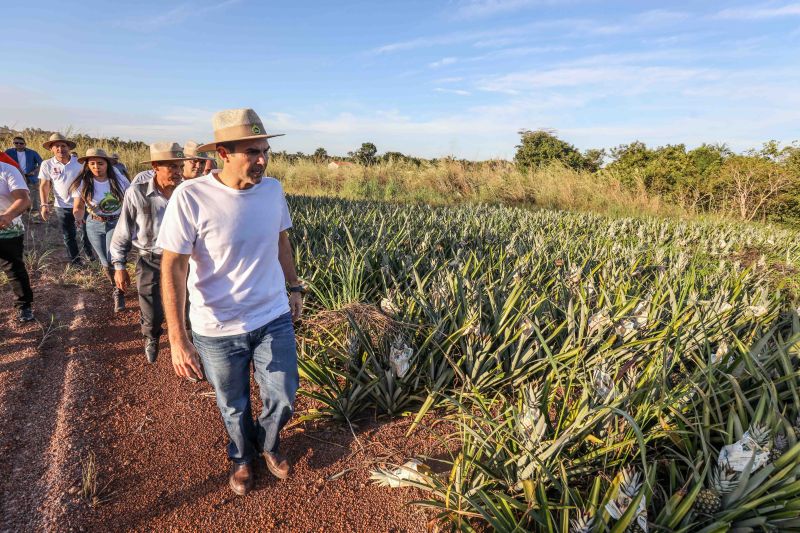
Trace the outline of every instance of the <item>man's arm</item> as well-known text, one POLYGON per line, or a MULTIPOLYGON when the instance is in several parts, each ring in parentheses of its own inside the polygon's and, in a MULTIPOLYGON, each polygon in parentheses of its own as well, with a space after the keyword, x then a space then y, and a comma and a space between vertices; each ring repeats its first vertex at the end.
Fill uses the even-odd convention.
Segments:
POLYGON ((16 189, 11 191, 12 203, 4 212, 0 214, 0 229, 4 229, 10 226, 14 219, 25 211, 30 207, 31 203, 29 192, 27 189, 16 189))
POLYGON ((41 215, 44 220, 48 220, 50 206, 48 202, 50 194, 51 184, 49 180, 41 178, 42 173, 40 172, 40 182, 39 186, 40 202, 41 208, 40 206, 41 215))
MULTIPOLYGON (((278 245, 279 251, 278 255, 280 264, 283 271, 286 282, 289 286, 296 286, 301 283, 297 275, 293 252, 288 235, 288 231, 285 230, 280 232, 278 245)), ((299 319, 302 313, 303 301, 302 293, 292 292, 289 296, 290 309, 294 320, 299 319)))
POLYGON ((31 175, 38 175, 40 170, 40 166, 43 160, 37 151, 31 150, 32 155, 33 157, 34 165, 30 174, 31 175))
POLYGON ((73 208, 72 210, 76 225, 81 226, 85 223, 85 203, 83 199, 79 197, 74 197, 73 208))
POLYGON ((136 207, 131 188, 125 194, 118 222, 114 230, 110 247, 110 251, 111 261, 115 271, 114 273, 115 283, 118 288, 125 291, 130 283, 130 279, 126 269, 127 255, 131 248, 135 226, 136 207))
POLYGON ((168 328, 173 367, 178 376, 192 380, 203 379, 203 375, 199 358, 196 349, 189 339, 185 326, 186 278, 187 280, 189 254, 179 254, 165 249, 162 256, 161 269, 162 301, 168 328))

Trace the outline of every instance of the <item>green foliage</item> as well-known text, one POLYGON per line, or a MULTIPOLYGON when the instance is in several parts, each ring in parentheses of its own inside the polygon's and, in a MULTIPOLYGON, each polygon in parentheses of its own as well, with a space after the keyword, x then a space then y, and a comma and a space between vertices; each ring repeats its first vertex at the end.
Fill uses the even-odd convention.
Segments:
POLYGON ((603 156, 603 152, 595 150, 588 153, 586 157, 572 145, 560 139, 552 133, 544 130, 523 130, 519 131, 521 138, 521 143, 516 146, 517 150, 514 159, 517 166, 524 171, 549 165, 553 162, 558 162, 569 168, 576 170, 590 170, 598 168, 603 156))
POLYGON ((312 156, 315 162, 320 163, 328 162, 327 161, 329 157, 327 152, 324 147, 320 147, 315 150, 312 156))
POLYGON ((305 321, 311 329, 322 313, 341 312, 349 316, 345 329, 300 330, 303 392, 318 403, 300 416, 329 418, 355 425, 362 416, 414 414, 418 429, 431 409, 450 423, 444 475, 423 472, 414 483, 426 492, 424 504, 457 530, 568 531, 570 521, 592 521, 596 531, 624 531, 638 520, 635 505, 614 519, 607 505, 642 500, 650 530, 679 531, 756 527, 790 530, 797 520, 800 449, 792 427, 800 411, 798 369, 800 323, 794 298, 781 288, 766 256, 743 264, 739 252, 750 247, 766 250, 790 269, 800 267, 800 233, 763 226, 624 218, 483 206, 433 207, 290 196, 298 263, 311 289, 309 304, 315 310, 305 321), (771 454, 770 463, 736 475, 736 488, 720 497, 720 509, 703 514, 693 504, 707 486, 722 447, 736 442, 750 426, 762 426, 789 441, 783 455, 771 454), (392 319, 395 329, 385 343, 349 309, 369 307, 373 322, 392 319), (407 372, 399 374, 392 364, 394 338, 412 351, 407 372))
POLYGON ((372 142, 364 142, 359 149, 354 152, 349 152, 348 155, 353 158, 354 161, 366 166, 372 165, 376 162, 377 148, 372 142))

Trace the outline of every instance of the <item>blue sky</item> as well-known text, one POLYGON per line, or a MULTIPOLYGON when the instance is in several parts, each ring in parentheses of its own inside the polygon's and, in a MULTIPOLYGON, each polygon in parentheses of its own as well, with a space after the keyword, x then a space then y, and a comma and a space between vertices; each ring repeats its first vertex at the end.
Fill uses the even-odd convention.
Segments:
POLYGON ((311 152, 319 145, 338 155, 371 140, 381 152, 392 150, 424 156, 452 155, 473 159, 512 157, 520 128, 548 128, 580 148, 609 147, 639 139, 649 144, 723 142, 740 151, 773 138, 788 143, 800 137, 800 2, 673 2, 577 0, 303 1, 288 2, 244 0, 182 2, 170 0, 117 3, 38 0, 19 7, 4 23, 5 58, 0 86, 0 125, 78 130, 90 134, 147 140, 209 140, 211 115, 216 109, 254 107, 270 131, 288 133, 273 142, 274 149, 311 152))

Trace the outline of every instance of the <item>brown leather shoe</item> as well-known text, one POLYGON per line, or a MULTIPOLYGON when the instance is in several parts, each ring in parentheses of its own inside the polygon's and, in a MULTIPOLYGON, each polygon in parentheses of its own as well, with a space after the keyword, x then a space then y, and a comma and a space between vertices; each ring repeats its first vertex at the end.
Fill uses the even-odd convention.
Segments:
POLYGON ((285 479, 289 477, 290 467, 287 458, 278 452, 264 452, 263 455, 268 469, 274 476, 280 479, 285 479))
POLYGON ((231 467, 231 472, 229 478, 229 486, 237 495, 244 496, 253 488, 253 471, 250 464, 238 464, 234 463, 231 467))

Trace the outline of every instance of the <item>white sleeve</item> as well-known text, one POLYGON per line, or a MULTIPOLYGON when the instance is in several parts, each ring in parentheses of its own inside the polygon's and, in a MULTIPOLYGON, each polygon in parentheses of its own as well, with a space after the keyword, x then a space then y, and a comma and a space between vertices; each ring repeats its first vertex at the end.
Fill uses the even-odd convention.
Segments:
POLYGON ((157 246, 165 250, 180 254, 191 254, 197 235, 195 221, 182 190, 175 190, 166 208, 157 239, 157 246))
POLYGON ((49 181, 51 179, 48 171, 50 166, 47 161, 43 161, 40 167, 38 177, 39 180, 49 181))
POLYGON ((83 185, 81 184, 75 188, 75 190, 70 193, 70 196, 75 199, 76 198, 80 198, 82 193, 83 185))
POLYGON ((24 178, 20 171, 12 165, 5 164, 3 168, 5 170, 9 191, 19 190, 28 190, 28 187, 24 178))

